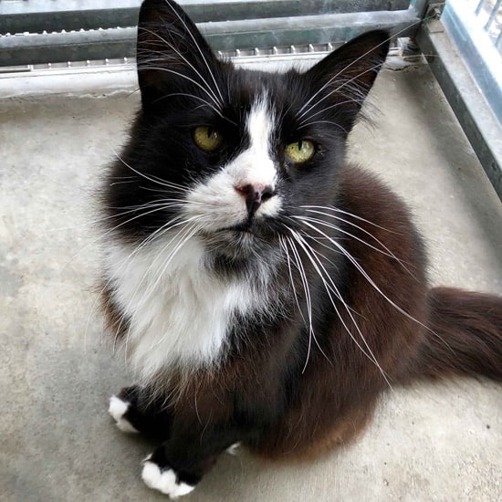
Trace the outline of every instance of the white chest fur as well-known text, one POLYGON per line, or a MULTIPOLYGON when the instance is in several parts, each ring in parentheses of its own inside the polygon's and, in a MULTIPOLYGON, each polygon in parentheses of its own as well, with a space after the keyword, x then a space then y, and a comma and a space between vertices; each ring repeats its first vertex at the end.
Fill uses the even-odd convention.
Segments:
POLYGON ((224 352, 229 329, 236 313, 248 314, 265 307, 267 299, 253 292, 253 288, 245 281, 225 281, 207 270, 204 264, 204 248, 197 238, 193 237, 177 252, 165 242, 136 250, 117 244, 110 247, 106 257, 108 278, 113 286, 113 299, 129 320, 129 327, 126 337, 125 345, 132 364, 143 378, 148 379, 162 368, 177 362, 189 368, 216 363, 224 352))

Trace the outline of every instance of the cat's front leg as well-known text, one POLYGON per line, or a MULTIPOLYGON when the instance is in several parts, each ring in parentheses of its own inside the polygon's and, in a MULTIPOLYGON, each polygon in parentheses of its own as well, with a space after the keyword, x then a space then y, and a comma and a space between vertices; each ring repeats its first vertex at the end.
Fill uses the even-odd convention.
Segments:
POLYGON ((216 456, 207 459, 205 463, 198 466, 192 466, 185 470, 180 464, 175 468, 172 461, 166 457, 166 450, 164 446, 161 446, 145 459, 141 476, 146 485, 150 488, 159 491, 173 499, 186 495, 193 491, 204 475, 212 466, 216 461, 216 456))
POLYGON ((142 479, 149 488, 157 490, 173 499, 190 493, 215 464, 219 455, 239 441, 240 432, 230 426, 224 426, 200 428, 200 424, 192 425, 184 423, 182 427, 175 427, 169 440, 164 443, 145 459, 142 472, 142 479))
POLYGON ((117 395, 113 395, 110 399, 108 411, 115 421, 117 427, 124 432, 133 433, 141 433, 159 440, 165 440, 169 436, 172 423, 172 415, 163 399, 158 398, 146 388, 136 385, 123 388, 117 395))

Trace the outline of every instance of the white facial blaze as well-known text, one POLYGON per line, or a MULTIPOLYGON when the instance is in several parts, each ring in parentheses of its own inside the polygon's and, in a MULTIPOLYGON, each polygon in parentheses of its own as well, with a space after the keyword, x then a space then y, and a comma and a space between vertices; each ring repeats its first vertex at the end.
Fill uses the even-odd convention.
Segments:
MULTIPOLYGON (((275 188, 277 173, 270 152, 275 118, 265 98, 255 101, 247 118, 248 148, 224 166, 213 176, 191 189, 186 198, 186 224, 163 234, 161 239, 135 249, 120 243, 108 247, 107 264, 107 279, 114 285, 113 300, 128 321, 125 348, 132 364, 146 381, 164 367, 177 363, 192 368, 217 363, 225 348, 229 330, 237 315, 252 316, 265 310, 271 300, 269 296, 252 287, 245 278, 225 279, 219 278, 206 268, 206 251, 204 243, 196 234, 199 229, 218 230, 244 222, 248 217, 245 198, 236 188, 248 185, 275 188)), ((277 215, 281 202, 277 194, 262 203, 255 214, 255 218, 277 215)), ((259 267, 253 283, 262 285, 268 282, 273 265, 266 263, 259 267)))
POLYGON ((251 109, 248 117, 247 126, 250 142, 249 148, 242 153, 226 167, 232 175, 237 185, 237 186, 250 185, 256 185, 269 186, 275 189, 276 178, 277 172, 273 161, 270 156, 271 138, 275 124, 275 118, 268 108, 266 99, 262 98, 256 102, 251 109))
MULTIPOLYGON (((241 223, 247 219, 247 211, 244 197, 235 189, 247 185, 275 188, 277 180, 277 172, 274 161, 271 157, 271 140, 275 126, 275 117, 265 95, 254 102, 247 118, 246 128, 249 138, 249 147, 232 160, 213 176, 204 182, 196 186, 187 197, 188 202, 187 211, 190 216, 196 216, 198 221, 203 222, 207 230, 215 230, 241 223)), ((262 216, 274 216, 278 214, 281 206, 280 196, 276 195, 262 203, 255 215, 256 219, 262 216)))

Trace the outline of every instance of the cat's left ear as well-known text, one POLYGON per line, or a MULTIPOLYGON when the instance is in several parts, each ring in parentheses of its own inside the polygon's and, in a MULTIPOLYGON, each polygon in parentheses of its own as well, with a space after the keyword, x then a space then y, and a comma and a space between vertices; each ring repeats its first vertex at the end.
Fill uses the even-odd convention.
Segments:
POLYGON ((313 104, 318 103, 312 110, 318 112, 323 108, 329 107, 336 115, 336 120, 344 130, 348 133, 354 124, 356 117, 374 82, 384 62, 388 52, 390 43, 389 33, 378 30, 366 33, 346 43, 314 66, 305 75, 309 80, 314 92, 313 104), (319 103, 324 100, 324 106, 319 103))
POLYGON ((153 112, 161 106, 167 96, 175 94, 185 94, 200 95, 205 99, 217 98, 215 75, 221 65, 198 29, 181 7, 173 0, 145 0, 141 5, 138 24, 137 55, 138 77, 144 110, 153 112))

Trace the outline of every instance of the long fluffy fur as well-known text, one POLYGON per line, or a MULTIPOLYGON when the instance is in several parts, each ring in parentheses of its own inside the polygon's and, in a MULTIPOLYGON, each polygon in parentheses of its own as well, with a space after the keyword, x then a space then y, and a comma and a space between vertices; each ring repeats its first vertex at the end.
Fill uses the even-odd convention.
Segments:
POLYGON ((458 375, 479 376, 502 381, 502 297, 445 288, 428 289, 424 246, 404 203, 376 178, 344 161, 345 142, 389 48, 387 33, 371 32, 343 46, 303 75, 293 71, 282 75, 240 71, 216 60, 197 28, 173 1, 147 0, 141 8, 138 44, 138 59, 142 104, 127 147, 109 172, 103 194, 110 244, 103 288, 103 302, 109 325, 143 378, 142 385, 123 390, 112 414, 116 420, 164 441, 151 457, 143 477, 148 485, 172 495, 189 492, 225 449, 238 441, 267 458, 309 457, 334 446, 346 444, 363 432, 382 393, 391 386, 458 375), (224 137, 223 147, 214 152, 204 152, 193 143, 193 128, 208 125, 224 137), (286 144, 314 140, 317 151, 306 164, 294 164, 285 153, 286 144))
POLYGON ((500 297, 482 293, 470 292, 452 288, 434 288, 429 291, 428 297, 430 308, 428 324, 430 331, 415 361, 415 369, 409 376, 416 379, 424 378, 441 379, 456 376, 486 377, 498 381, 502 381, 502 301, 500 297))

